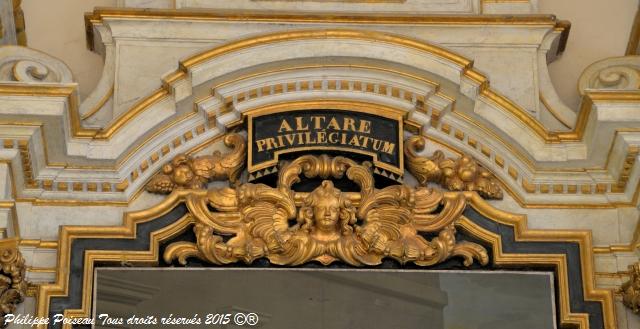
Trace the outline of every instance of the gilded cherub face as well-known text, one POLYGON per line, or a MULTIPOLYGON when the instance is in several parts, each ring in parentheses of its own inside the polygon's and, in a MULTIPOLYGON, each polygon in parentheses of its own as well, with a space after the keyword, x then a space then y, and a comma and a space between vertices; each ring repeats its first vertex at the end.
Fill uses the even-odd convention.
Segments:
POLYGON ((336 189, 331 181, 323 181, 320 187, 311 192, 305 201, 304 205, 300 210, 298 221, 302 224, 302 229, 308 232, 313 232, 314 238, 331 239, 344 235, 351 234, 353 225, 356 221, 355 214, 355 209, 348 200, 344 199, 340 190, 336 189))
POLYGON ((339 198, 332 194, 328 193, 318 197, 314 206, 312 207, 315 225, 319 230, 326 231, 337 231, 337 225, 340 213, 340 205, 339 198))

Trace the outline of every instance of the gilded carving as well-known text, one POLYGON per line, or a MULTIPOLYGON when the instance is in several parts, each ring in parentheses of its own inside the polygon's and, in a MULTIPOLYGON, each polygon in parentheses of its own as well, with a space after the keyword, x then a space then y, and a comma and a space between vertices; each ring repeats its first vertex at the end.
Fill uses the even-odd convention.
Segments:
POLYGON ((237 184, 241 175, 241 171, 245 164, 246 148, 246 144, 244 138, 238 134, 228 134, 224 139, 225 145, 232 148, 232 151, 226 154, 217 151, 210 155, 194 157, 184 154, 177 155, 171 162, 164 165, 161 172, 152 178, 146 186, 147 191, 154 193, 158 193, 167 194, 177 188, 200 189, 205 188, 207 183, 214 180, 228 180, 233 184, 237 184))
POLYGON ((617 292, 622 294, 623 302, 624 305, 632 310, 636 314, 640 313, 640 263, 636 263, 629 266, 630 275, 630 279, 626 282, 619 288, 617 292))
POLYGON ((475 260, 482 264, 488 263, 488 255, 484 247, 474 243, 455 240, 456 224, 467 204, 463 193, 446 193, 434 188, 422 187, 414 188, 404 185, 394 185, 381 189, 375 189, 370 163, 359 164, 343 157, 305 155, 287 163, 281 163, 276 187, 248 183, 232 188, 211 189, 205 194, 193 193, 188 197, 187 204, 194 221, 195 242, 177 242, 168 246, 164 255, 165 261, 170 262, 176 259, 184 265, 190 256, 215 264, 226 264, 240 262, 250 263, 259 258, 267 258, 271 263, 281 265, 298 265, 313 261, 325 264, 341 261, 354 266, 377 265, 385 258, 392 258, 404 264, 412 262, 420 266, 434 265, 453 257, 462 257, 467 267, 475 260), (292 189, 293 184, 300 181, 300 176, 324 179, 311 193, 297 192, 292 189), (360 192, 346 192, 334 187, 332 179, 348 178, 359 186, 360 192))
POLYGON ((0 266, 1 270, 0 275, 0 327, 6 327, 4 317, 8 314, 12 314, 16 311, 17 304, 23 302, 27 288, 27 284, 25 280, 25 261, 19 250, 14 247, 0 249, 0 266))
POLYGON ((435 151, 430 157, 417 155, 425 146, 425 138, 421 136, 412 136, 405 141, 406 168, 418 181, 422 185, 433 183, 439 184, 449 190, 456 191, 476 191, 485 198, 498 199, 502 199, 503 193, 498 180, 487 170, 482 167, 471 157, 467 155, 463 155, 456 159, 446 158, 444 154, 440 151, 435 151))

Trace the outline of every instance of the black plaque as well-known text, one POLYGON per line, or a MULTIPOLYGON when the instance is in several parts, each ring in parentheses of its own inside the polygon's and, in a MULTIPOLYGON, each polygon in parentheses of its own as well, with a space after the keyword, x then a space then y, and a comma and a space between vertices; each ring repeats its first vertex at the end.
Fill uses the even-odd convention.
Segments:
POLYGON ((348 152, 370 156, 376 166, 401 175, 403 163, 402 137, 402 117, 392 118, 375 114, 341 110, 314 109, 312 110, 299 110, 274 113, 257 116, 249 116, 249 171, 252 172, 275 165, 280 154, 311 150, 320 150, 348 152))

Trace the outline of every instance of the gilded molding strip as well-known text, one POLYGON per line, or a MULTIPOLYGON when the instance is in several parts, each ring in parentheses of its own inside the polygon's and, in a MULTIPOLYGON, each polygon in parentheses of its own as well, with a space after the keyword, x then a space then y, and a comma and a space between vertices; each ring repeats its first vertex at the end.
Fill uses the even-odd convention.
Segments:
POLYGON ((270 44, 286 41, 316 39, 354 39, 375 41, 388 43, 424 52, 431 54, 453 64, 462 70, 472 68, 472 62, 462 56, 435 45, 428 44, 421 41, 405 37, 381 32, 354 30, 346 30, 323 29, 319 30, 310 30, 279 32, 246 39, 223 45, 193 56, 181 61, 180 69, 173 74, 168 76, 165 80, 166 84, 171 84, 179 79, 184 79, 187 73, 190 68, 198 65, 205 61, 236 51, 253 47, 257 45, 270 44))
POLYGON ((0 208, 13 208, 15 206, 15 202, 13 201, 0 201, 0 208))
POLYGON ((42 267, 27 267, 26 270, 27 272, 38 273, 54 273, 54 275, 57 271, 57 268, 53 267, 52 268, 42 267))
MULTIPOLYGON (((612 273, 606 272, 595 272, 595 277, 598 278, 612 278, 619 279, 628 278, 630 273, 629 271, 619 271, 617 272, 612 273)), ((620 292, 614 291, 614 294, 618 295, 619 293, 620 292)))
POLYGON ((37 186, 36 180, 34 178, 35 173, 32 166, 31 156, 31 150, 29 140, 17 140, 17 148, 19 151, 22 167, 24 181, 27 188, 36 188, 37 186))
POLYGON ((95 135, 95 139, 102 140, 109 140, 116 132, 141 113, 153 105, 163 100, 171 94, 168 90, 160 89, 148 97, 143 99, 135 104, 134 106, 124 113, 108 126, 97 131, 95 135))
POLYGON ((380 14, 357 15, 336 13, 330 15, 323 13, 311 13, 265 12, 246 10, 242 11, 226 10, 195 10, 116 8, 98 8, 94 12, 85 14, 85 24, 88 42, 93 40, 93 25, 102 24, 105 19, 122 19, 155 20, 161 18, 179 20, 206 21, 245 21, 268 22, 339 23, 364 24, 438 25, 494 25, 547 26, 556 27, 559 21, 552 15, 424 15, 399 15, 395 16, 380 14))
POLYGON ((57 249, 58 245, 58 241, 46 241, 35 239, 20 239, 19 244, 19 246, 25 246, 38 248, 47 249, 57 249))

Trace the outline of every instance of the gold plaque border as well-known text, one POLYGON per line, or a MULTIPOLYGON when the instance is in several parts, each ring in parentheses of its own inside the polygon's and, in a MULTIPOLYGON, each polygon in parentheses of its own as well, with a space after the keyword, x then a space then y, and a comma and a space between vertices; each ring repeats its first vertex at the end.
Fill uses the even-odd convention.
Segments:
POLYGON ((248 157, 247 166, 250 173, 276 165, 279 160, 279 155, 293 152, 317 150, 337 150, 368 155, 372 157, 374 165, 402 176, 404 175, 404 156, 403 152, 404 126, 404 120, 409 113, 398 109, 378 104, 357 101, 335 100, 312 100, 308 101, 302 101, 278 103, 259 107, 249 110, 243 113, 243 120, 246 120, 247 126, 248 142, 254 142, 251 137, 253 132, 252 118, 278 113, 284 113, 292 111, 330 110, 356 112, 374 115, 398 121, 398 141, 399 167, 397 168, 388 164, 378 161, 377 154, 370 152, 357 150, 352 148, 325 146, 312 146, 291 148, 274 152, 274 159, 260 164, 256 166, 252 166, 253 153, 252 145, 248 145, 248 157))

